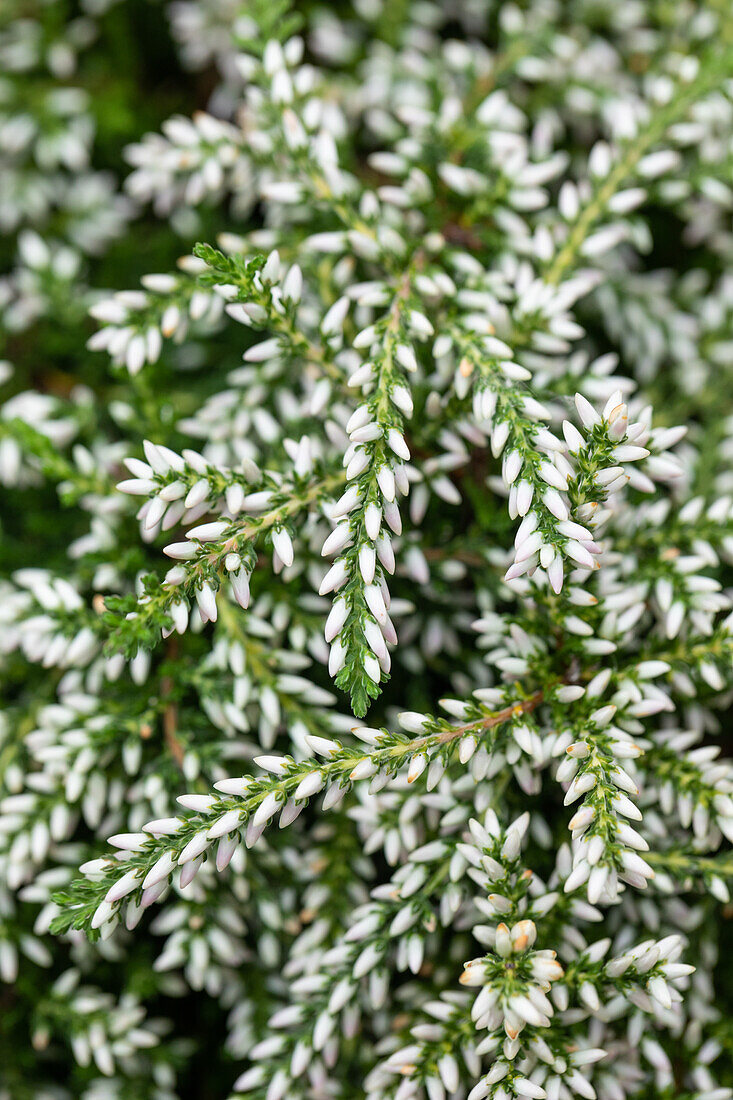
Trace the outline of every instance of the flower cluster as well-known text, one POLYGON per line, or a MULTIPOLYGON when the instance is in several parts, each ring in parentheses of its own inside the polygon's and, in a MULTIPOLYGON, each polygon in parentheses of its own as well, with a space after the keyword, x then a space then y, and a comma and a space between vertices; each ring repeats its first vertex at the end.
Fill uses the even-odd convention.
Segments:
POLYGON ((0 1004, 0 1100, 172 1100, 208 1096, 232 1100, 617 1100, 733 1098, 729 913, 733 883, 733 766, 727 729, 733 697, 733 232, 733 22, 725 4, 496 3, 368 0, 321 8, 275 0, 38 0, 12 0, 0 36, 0 485, 4 497, 0 559, 0 1004))

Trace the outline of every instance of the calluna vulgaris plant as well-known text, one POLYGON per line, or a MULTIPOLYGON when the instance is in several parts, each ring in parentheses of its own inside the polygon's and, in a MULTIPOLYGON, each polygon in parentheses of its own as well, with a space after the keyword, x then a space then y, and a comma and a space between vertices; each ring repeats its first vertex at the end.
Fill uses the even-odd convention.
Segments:
POLYGON ((171 4, 7 0, 0 36, 0 202, 3 348, 0 468, 5 500, 0 650, 6 705, 0 728, 0 1098, 347 1100, 676 1097, 727 1100, 733 1095, 729 886, 733 878, 733 767, 723 753, 733 695, 733 10, 722 2, 357 0, 321 7, 278 0, 187 0, 171 4))

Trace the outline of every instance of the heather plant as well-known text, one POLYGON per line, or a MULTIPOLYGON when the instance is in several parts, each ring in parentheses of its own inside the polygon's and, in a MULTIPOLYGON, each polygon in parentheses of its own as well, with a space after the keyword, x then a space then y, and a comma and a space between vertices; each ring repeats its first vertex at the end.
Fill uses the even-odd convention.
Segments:
POLYGON ((12 2, 0 33, 0 324, 0 481, 3 491, 0 669, 5 704, 0 724, 0 1099, 5 1100, 339 1100, 626 1100, 730 1100, 733 1094, 729 915, 733 865, 733 778, 728 727, 733 699, 733 17, 726 3, 368 0, 324 6, 275 0, 12 2))

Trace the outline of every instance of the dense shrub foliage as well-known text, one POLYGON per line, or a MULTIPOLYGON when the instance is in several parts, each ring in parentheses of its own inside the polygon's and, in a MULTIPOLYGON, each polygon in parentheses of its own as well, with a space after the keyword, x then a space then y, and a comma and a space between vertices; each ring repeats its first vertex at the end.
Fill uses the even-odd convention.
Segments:
POLYGON ((4 0, 0 33, 0 478, 3 499, 0 595, 0 1098, 4 1100, 443 1100, 733 1098, 729 893, 733 879, 733 767, 726 755, 733 686, 733 14, 724 0, 485 0, 361 0, 323 5, 272 0, 4 0))

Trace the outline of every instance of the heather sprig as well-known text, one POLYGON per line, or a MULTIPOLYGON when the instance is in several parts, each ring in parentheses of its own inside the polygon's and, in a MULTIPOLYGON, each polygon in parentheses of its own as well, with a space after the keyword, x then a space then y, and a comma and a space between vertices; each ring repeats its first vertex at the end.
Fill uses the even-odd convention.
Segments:
POLYGON ((0 1100, 172 1100, 206 1096, 245 1100, 649 1100, 731 1100, 730 951, 725 919, 733 890, 733 774, 727 725, 733 698, 733 384, 731 373, 733 24, 725 4, 490 4, 368 0, 332 7, 263 0, 85 3, 11 0, 0 37, 0 478, 3 496, 0 595, 0 1100))

